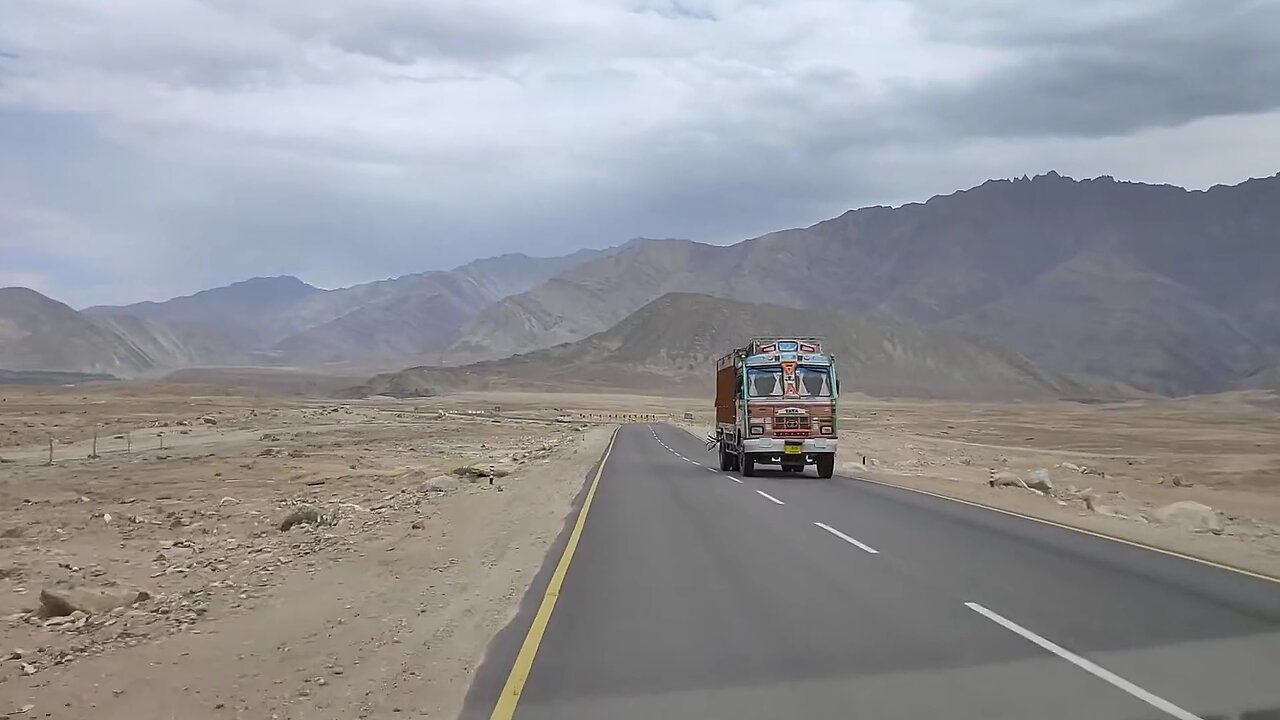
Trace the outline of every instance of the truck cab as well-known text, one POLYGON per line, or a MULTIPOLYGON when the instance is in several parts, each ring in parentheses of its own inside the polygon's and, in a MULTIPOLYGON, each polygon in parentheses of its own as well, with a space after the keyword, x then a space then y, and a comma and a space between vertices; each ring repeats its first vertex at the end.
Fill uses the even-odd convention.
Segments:
POLYGON ((738 470, 750 477, 759 463, 777 465, 788 472, 803 472, 806 466, 815 465, 819 477, 830 478, 833 473, 838 441, 837 415, 838 381, 834 357, 823 352, 820 338, 797 337, 793 338, 754 338, 746 345, 727 354, 717 362, 716 405, 717 420, 716 437, 722 470, 738 470))

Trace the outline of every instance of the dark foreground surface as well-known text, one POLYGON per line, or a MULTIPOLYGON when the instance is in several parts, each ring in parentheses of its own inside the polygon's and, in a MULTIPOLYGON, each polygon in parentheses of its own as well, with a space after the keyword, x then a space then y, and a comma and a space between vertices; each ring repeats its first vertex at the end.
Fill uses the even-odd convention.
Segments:
MULTIPOLYGON (((1280 584, 1144 549, 912 492, 847 478, 828 480, 771 472, 753 479, 714 470, 715 455, 678 427, 636 425, 621 429, 585 522, 584 530, 515 711, 518 720, 701 718, 902 718, 992 719, 1280 718, 1280 584)), ((495 641, 469 695, 464 718, 489 718, 564 546, 563 538, 550 556, 519 617, 495 641)))

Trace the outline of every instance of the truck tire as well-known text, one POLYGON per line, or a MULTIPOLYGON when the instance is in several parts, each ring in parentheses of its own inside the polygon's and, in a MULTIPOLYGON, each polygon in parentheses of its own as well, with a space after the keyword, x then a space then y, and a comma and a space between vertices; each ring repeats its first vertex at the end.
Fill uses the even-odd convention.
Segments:
POLYGON ((719 445, 719 469, 722 471, 727 471, 732 470, 732 465, 729 454, 725 449, 722 441, 719 445))
POLYGON ((834 454, 819 455, 816 459, 817 473, 819 478, 828 479, 832 477, 834 472, 835 457, 834 454))
POLYGON ((755 459, 744 453, 740 456, 741 466, 741 472, 744 476, 751 477, 755 475, 755 459))

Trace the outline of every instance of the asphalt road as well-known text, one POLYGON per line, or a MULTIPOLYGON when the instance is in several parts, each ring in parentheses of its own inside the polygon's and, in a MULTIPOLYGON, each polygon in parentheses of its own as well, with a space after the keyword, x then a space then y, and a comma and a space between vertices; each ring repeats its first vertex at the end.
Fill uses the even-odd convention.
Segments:
POLYGON ((687 432, 667 425, 622 427, 600 477, 576 543, 570 530, 552 551, 517 620, 494 641, 469 695, 463 718, 489 718, 500 695, 512 695, 517 720, 712 718, 1054 719, 1235 718, 1254 720, 1280 718, 1280 583, 960 503, 850 478, 826 480, 776 473, 754 478, 714 470, 715 456, 687 432), (567 543, 575 548, 542 632, 529 633, 567 543), (528 680, 505 687, 524 647, 528 680))

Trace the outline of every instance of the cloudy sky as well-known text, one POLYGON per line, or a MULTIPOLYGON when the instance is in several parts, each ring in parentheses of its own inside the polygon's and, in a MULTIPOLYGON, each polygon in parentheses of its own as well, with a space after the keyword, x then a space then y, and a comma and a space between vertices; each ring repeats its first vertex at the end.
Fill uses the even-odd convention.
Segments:
POLYGON ((75 305, 168 297, 257 275, 293 274, 327 287, 454 265, 506 251, 552 254, 611 245, 639 236, 681 237, 723 243, 831 217, 851 207, 919 200, 994 178, 1057 171, 1204 187, 1280 172, 1280 0, 391 0, 1 0, 0 5, 0 285, 28 285, 75 305))

